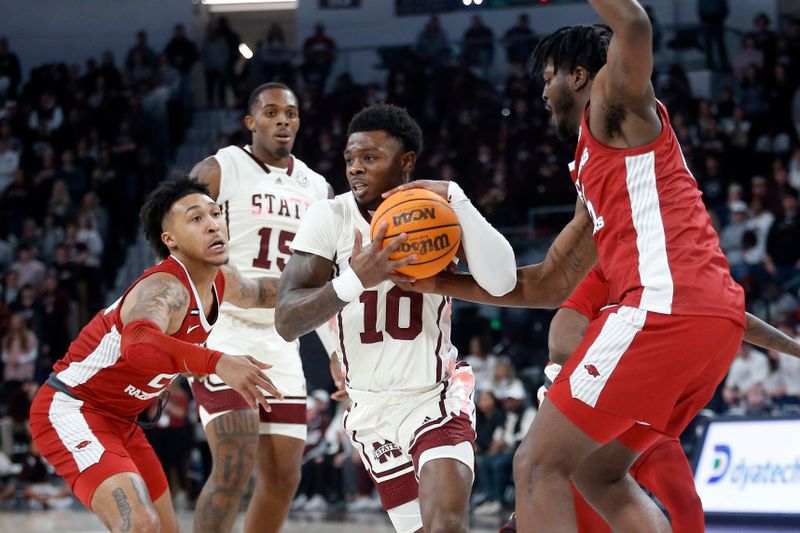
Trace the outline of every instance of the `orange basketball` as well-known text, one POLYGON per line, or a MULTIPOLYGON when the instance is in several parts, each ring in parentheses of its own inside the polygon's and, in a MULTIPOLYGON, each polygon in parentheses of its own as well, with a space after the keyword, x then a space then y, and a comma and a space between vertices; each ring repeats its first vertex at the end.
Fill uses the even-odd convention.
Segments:
POLYGON ((397 270, 401 273, 419 279, 432 277, 446 268, 456 254, 460 241, 461 230, 456 214, 444 198, 426 189, 416 188, 396 193, 385 199, 375 212, 370 225, 370 236, 373 241, 382 222, 388 222, 388 229, 380 247, 385 246, 400 234, 407 233, 407 241, 391 257, 397 259, 413 254, 417 255, 416 261, 397 270))

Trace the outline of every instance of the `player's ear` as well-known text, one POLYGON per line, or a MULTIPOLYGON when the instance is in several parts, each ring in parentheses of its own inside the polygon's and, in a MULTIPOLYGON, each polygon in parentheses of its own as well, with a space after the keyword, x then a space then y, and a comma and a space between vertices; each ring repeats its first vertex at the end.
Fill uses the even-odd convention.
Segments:
POLYGON ((248 113, 244 118, 244 123, 248 130, 252 131, 254 132, 256 128, 254 118, 248 113))
POLYGON ((401 157, 401 164, 403 173, 407 175, 411 173, 415 164, 417 156, 415 152, 410 151, 404 153, 401 157))
POLYGON ((175 239, 169 231, 164 231, 161 235, 161 241, 170 251, 176 248, 175 239))
POLYGON ((579 65, 575 67, 570 78, 572 88, 575 92, 579 92, 586 87, 590 80, 589 74, 587 70, 579 65))

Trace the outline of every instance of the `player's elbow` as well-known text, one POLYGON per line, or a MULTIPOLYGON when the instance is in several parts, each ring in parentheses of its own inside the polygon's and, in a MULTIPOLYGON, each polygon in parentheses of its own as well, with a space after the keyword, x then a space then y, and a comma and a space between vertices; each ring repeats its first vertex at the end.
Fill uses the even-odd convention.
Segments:
POLYGON ((492 269, 491 273, 481 284, 482 288, 494 297, 500 297, 508 294, 516 288, 517 284, 517 272, 516 261, 513 249, 507 243, 507 248, 503 251, 495 264, 496 268, 492 269))
POLYGON ((550 361, 556 364, 563 366, 565 365, 571 354, 572 353, 563 349, 558 343, 553 343, 552 341, 548 343, 549 357, 550 361))
POLYGON ((299 335, 292 326, 289 316, 290 315, 283 306, 278 305, 275 309, 275 328, 280 337, 289 342, 295 341, 299 336, 299 335))

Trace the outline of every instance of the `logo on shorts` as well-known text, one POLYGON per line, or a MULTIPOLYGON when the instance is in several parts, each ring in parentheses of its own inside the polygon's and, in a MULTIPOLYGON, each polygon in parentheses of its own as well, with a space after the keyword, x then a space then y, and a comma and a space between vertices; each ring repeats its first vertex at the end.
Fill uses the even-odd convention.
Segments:
POLYGON ((590 364, 586 364, 588 365, 584 365, 584 367, 589 375, 590 375, 596 378, 601 376, 601 375, 595 366, 596 365, 590 364))
POLYGON ((91 441, 87 440, 84 440, 75 446, 76 451, 77 450, 80 450, 86 447, 90 444, 91 444, 91 441))
POLYGON ((385 463, 389 459, 388 454, 395 458, 402 456, 400 448, 397 444, 386 441, 382 443, 378 442, 373 442, 373 456, 375 460, 381 463, 385 463))

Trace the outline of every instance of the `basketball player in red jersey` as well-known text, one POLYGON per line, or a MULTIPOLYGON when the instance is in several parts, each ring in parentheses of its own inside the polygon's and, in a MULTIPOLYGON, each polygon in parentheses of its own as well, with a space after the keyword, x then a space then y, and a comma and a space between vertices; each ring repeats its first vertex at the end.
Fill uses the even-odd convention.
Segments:
POLYGON ((278 397, 282 396, 261 369, 269 368, 250 357, 235 357, 203 347, 216 319, 223 296, 245 307, 274 305, 277 287, 274 281, 264 278, 250 281, 229 267, 219 268, 228 261, 227 238, 222 227, 219 206, 209 197, 207 187, 187 178, 162 183, 149 197, 140 214, 147 238, 162 261, 148 270, 113 305, 99 312, 82 330, 32 401, 30 423, 32 437, 42 454, 70 486, 78 499, 96 514, 111 531, 174 532, 177 528, 166 477, 136 418, 180 373, 208 374, 216 372, 245 399, 249 407, 270 409, 258 386, 278 397))
POLYGON ((652 83, 652 28, 643 7, 635 0, 588 0, 608 26, 579 26, 562 28, 539 42, 532 58, 533 72, 542 72, 545 84, 543 94, 559 137, 579 136, 572 176, 579 197, 574 218, 556 238, 542 263, 520 268, 516 290, 494 299, 467 277, 450 274, 422 283, 419 289, 475 301, 525 307, 556 307, 563 302, 598 259, 608 279, 612 297, 620 305, 606 310, 589 325, 585 337, 556 380, 514 460, 519 530, 524 532, 577 530, 570 480, 616 531, 671 532, 665 516, 628 473, 632 463, 663 434, 675 438, 712 396, 734 358, 743 335, 745 319, 743 290, 733 281, 695 180, 686 166, 666 110, 655 98, 652 83))

